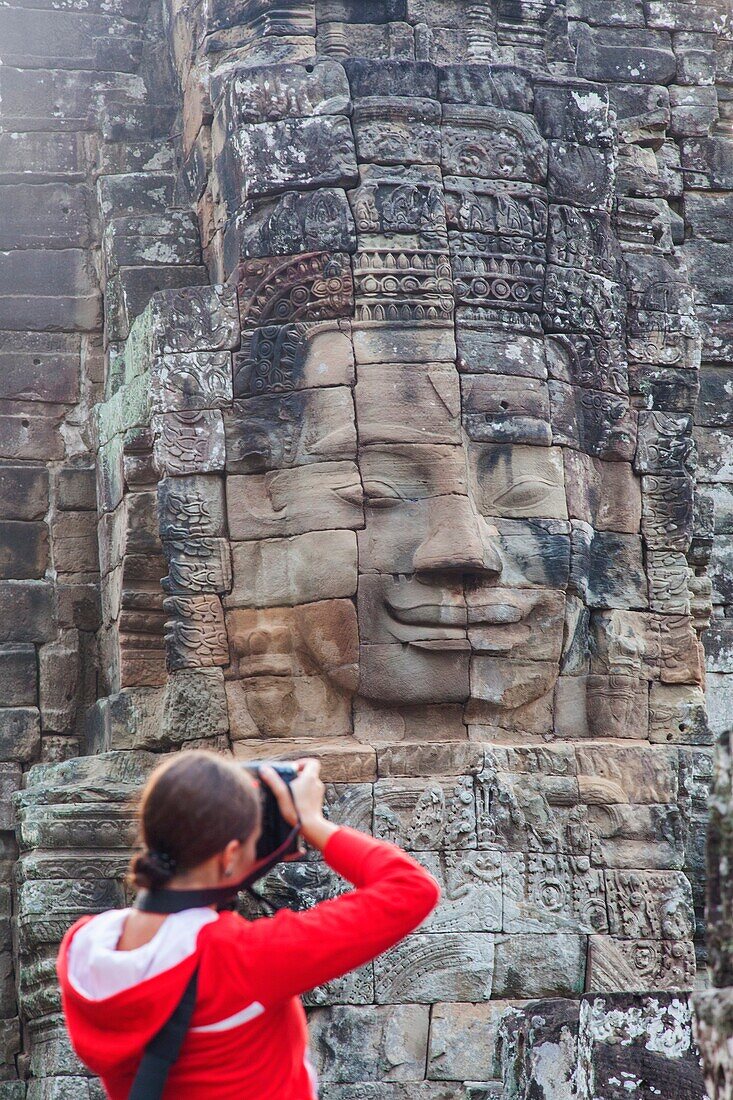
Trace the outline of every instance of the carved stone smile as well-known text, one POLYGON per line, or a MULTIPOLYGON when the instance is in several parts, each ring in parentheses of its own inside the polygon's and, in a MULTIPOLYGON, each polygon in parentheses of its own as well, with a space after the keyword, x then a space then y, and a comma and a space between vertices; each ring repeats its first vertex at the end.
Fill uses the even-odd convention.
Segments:
POLYGON ((384 602, 384 608, 395 628, 395 636, 412 647, 424 650, 441 651, 470 650, 467 634, 467 609, 462 600, 457 600, 455 594, 451 603, 439 602, 440 592, 431 593, 431 600, 403 605, 397 605, 387 598, 384 602))
POLYGON ((499 656, 508 654, 519 644, 525 644, 529 637, 529 627, 522 624, 528 611, 508 602, 490 604, 469 609, 459 604, 445 604, 433 602, 399 606, 385 599, 385 609, 394 623, 409 629, 400 631, 401 640, 415 648, 436 651, 468 651, 499 656), (418 632, 420 637, 409 636, 418 632))
POLYGON ((437 628, 442 627, 458 627, 463 629, 464 634, 467 620, 466 606, 437 604, 421 604, 408 607, 397 607, 389 601, 384 601, 391 616, 397 621, 406 625, 433 626, 437 628))
POLYGON ((414 648, 444 652, 447 651, 470 651, 471 647, 470 643, 466 637, 443 637, 432 639, 422 639, 410 640, 408 644, 414 648))

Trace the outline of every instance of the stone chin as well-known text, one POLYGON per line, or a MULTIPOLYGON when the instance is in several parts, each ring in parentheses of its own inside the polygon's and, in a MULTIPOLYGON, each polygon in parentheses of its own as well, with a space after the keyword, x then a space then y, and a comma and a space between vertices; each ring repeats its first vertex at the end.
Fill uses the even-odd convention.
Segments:
POLYGON ((559 674, 559 665, 552 661, 515 661, 511 659, 477 655, 471 661, 471 697, 466 711, 470 717, 485 717, 489 719, 500 713, 517 710, 546 696, 553 688, 559 674))
POLYGON ((369 647, 360 662, 358 695, 374 704, 402 707, 462 703, 471 717, 488 719, 499 713, 514 711, 542 698, 552 691, 559 674, 558 663, 548 661, 521 662, 506 658, 472 654, 469 643, 463 641, 446 646, 438 642, 404 643, 398 646, 369 647))
POLYGON ((361 645, 358 694, 372 702, 402 706, 459 703, 483 710, 509 711, 535 701, 551 692, 558 675, 563 633, 565 593, 552 590, 517 590, 495 587, 478 588, 464 596, 462 585, 441 589, 407 578, 402 585, 382 577, 376 585, 371 581, 371 598, 360 603, 360 629, 362 637, 380 640, 361 645), (382 598, 374 599, 376 588, 382 598))

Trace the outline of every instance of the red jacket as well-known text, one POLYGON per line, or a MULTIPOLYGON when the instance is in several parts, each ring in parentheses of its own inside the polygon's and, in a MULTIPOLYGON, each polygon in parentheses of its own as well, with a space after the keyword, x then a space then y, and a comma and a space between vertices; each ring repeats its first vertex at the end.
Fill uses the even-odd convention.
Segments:
POLYGON ((314 1074, 308 1062, 306 1019, 298 995, 364 964, 402 939, 422 922, 439 901, 439 889, 430 875, 399 848, 342 826, 329 840, 323 853, 328 864, 357 888, 304 912, 279 911, 276 916, 249 922, 232 912, 222 912, 199 930, 189 955, 153 977, 99 1000, 85 995, 69 980, 69 950, 76 934, 95 917, 86 917, 76 923, 63 938, 57 962, 64 1012, 73 1047, 84 1063, 103 1080, 110 1100, 126 1100, 145 1045, 170 1016, 197 964, 199 969, 197 999, 190 1030, 164 1093, 167 1100, 313 1100, 317 1095, 314 1074))

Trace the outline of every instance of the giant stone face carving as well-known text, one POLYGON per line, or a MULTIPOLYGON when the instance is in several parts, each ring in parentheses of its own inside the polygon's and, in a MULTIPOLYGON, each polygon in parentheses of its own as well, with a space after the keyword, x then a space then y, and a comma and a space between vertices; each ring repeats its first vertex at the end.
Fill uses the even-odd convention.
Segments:
MULTIPOLYGON (((224 81, 215 109, 215 200, 223 231, 211 244, 211 266, 237 293, 242 334, 233 354, 233 402, 223 410, 227 521, 232 553, 232 586, 222 599, 230 662, 223 665, 231 735, 237 754, 318 751, 331 773, 373 796, 372 829, 416 851, 447 885, 446 909, 430 927, 462 935, 452 946, 466 997, 510 996, 520 956, 531 973, 557 931, 568 937, 558 971, 516 986, 516 992, 566 994, 584 988, 610 989, 621 972, 625 987, 685 985, 693 970, 688 925, 668 920, 631 936, 627 902, 608 875, 627 871, 643 894, 653 873, 668 877, 672 902, 689 916, 681 760, 669 746, 708 737, 691 717, 699 714, 701 661, 691 610, 689 551, 694 460, 685 409, 667 405, 661 372, 676 325, 691 335, 686 370, 694 369, 694 330, 680 279, 672 302, 658 298, 668 270, 627 250, 612 197, 616 150, 605 91, 590 94, 514 67, 484 69, 356 61, 343 64, 353 106, 354 149, 347 149, 342 76, 333 60, 293 65, 269 82, 267 67, 224 81), (301 167, 253 154, 254 144, 300 116, 307 99, 310 184, 299 192, 301 167), (469 973, 473 948, 495 985, 477 990, 469 973), (455 908, 465 888, 472 899, 470 921, 455 908), (511 951, 492 936, 512 932, 511 951)), ((439 936, 412 965, 410 951, 373 973, 377 1002, 404 997, 404 976, 420 1001, 425 980, 440 999, 456 981, 439 936)), ((323 32, 322 50, 337 53, 333 34, 323 32)))
MULTIPOLYGON (((700 913, 699 858, 690 809, 707 779, 699 631, 706 618, 705 538, 693 542, 694 456, 688 400, 695 394, 695 336, 683 279, 671 264, 627 247, 638 223, 618 218, 612 202, 615 149, 605 91, 586 95, 521 69, 319 60, 312 65, 254 66, 222 76, 215 98, 209 263, 217 284, 158 297, 133 328, 124 361, 131 394, 149 369, 151 430, 124 438, 133 475, 156 479, 166 596, 159 612, 168 661, 165 715, 192 692, 207 698, 205 728, 227 731, 236 756, 318 753, 333 784, 328 811, 406 846, 435 871, 445 888, 445 904, 418 940, 366 974, 365 1002, 479 1000, 686 986, 694 974, 689 873, 700 913), (686 920, 632 921, 637 896, 651 896, 660 882, 686 920), (308 165, 300 163, 297 143, 270 160, 260 149, 307 128, 308 165), (349 94, 353 104, 353 149, 345 125, 349 94), (684 385, 665 375, 671 355, 684 385), (219 378, 231 355, 232 389, 219 378)), ((148 650, 124 576, 120 622, 122 687, 148 650)), ((100 419, 102 446, 120 429, 116 394, 100 419)), ((323 1004, 358 996, 349 983, 318 992, 323 1004)), ((297 872, 284 869, 276 889, 287 890, 297 872)), ((160 648, 149 679, 161 684, 160 648)), ((321 868, 318 890, 335 888, 321 868)))
MULTIPOLYGON (((309 532, 356 529, 359 570, 357 595, 359 658, 358 695, 391 704, 466 703, 473 697, 507 710, 517 706, 508 660, 547 660, 547 667, 534 669, 527 702, 552 689, 558 669, 563 626, 563 594, 569 578, 569 528, 531 531, 531 522, 565 515, 562 455, 558 449, 509 444, 472 445, 458 422, 459 378, 445 363, 432 371, 419 364, 371 364, 359 371, 355 394, 356 420, 365 408, 368 442, 357 453, 355 434, 349 431, 350 391, 327 388, 320 392, 329 402, 312 402, 313 422, 300 401, 296 418, 298 441, 293 441, 291 396, 272 400, 270 417, 254 426, 255 410, 233 413, 232 438, 239 432, 248 440, 250 465, 282 465, 262 474, 231 475, 227 482, 231 535, 248 543, 285 538, 291 576, 301 551, 297 539, 309 532), (407 436, 414 409, 408 395, 418 387, 434 389, 434 404, 426 408, 428 438, 452 441, 395 443, 401 426, 407 436), (543 641, 532 653, 531 626, 543 627, 543 641)), ((328 572, 328 538, 323 539, 323 597, 352 594, 333 590, 328 572)), ((228 463, 238 469, 243 449, 234 443, 228 463)), ((287 602, 299 602, 297 589, 287 602)))
MULTIPOLYGON (((589 196, 557 171, 532 114, 482 107, 446 106, 438 154, 414 132, 410 165, 390 165, 381 147, 392 139, 372 97, 368 114, 357 115, 358 182, 349 192, 348 235, 356 238, 352 279, 340 253, 243 260, 229 278, 239 289, 243 339, 234 361, 234 404, 225 414, 228 514, 235 570, 227 624, 233 658, 228 690, 241 724, 234 737, 351 734, 371 740, 374 711, 439 708, 443 737, 465 737, 467 729, 548 736, 559 725, 588 722, 588 711, 616 727, 638 712, 638 675, 628 686, 631 708, 609 699, 621 693, 617 669, 590 670, 581 652, 593 607, 648 607, 641 555, 639 478, 630 470, 636 447, 636 415, 628 399, 621 251, 610 222, 608 194, 589 196), (306 642, 295 611, 320 607, 324 623, 339 617, 340 673, 306 642), (273 657, 266 673, 242 658, 253 649, 273 657), (579 678, 558 691, 557 680, 565 671, 579 678), (259 586, 246 576, 258 567, 259 586)), ((294 204, 284 196, 268 224, 277 235, 294 204)), ((582 122, 607 143, 603 105, 582 122)), ((543 112, 553 90, 543 88, 543 112)))

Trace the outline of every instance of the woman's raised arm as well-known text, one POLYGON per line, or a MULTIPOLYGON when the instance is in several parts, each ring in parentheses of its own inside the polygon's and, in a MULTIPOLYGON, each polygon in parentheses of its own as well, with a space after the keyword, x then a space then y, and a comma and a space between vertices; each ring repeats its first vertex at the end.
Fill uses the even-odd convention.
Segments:
POLYGON ((308 990, 359 967, 391 947, 417 928, 437 905, 441 893, 434 878, 401 849, 350 828, 333 826, 324 848, 324 858, 330 867, 353 884, 356 889, 332 900, 322 902, 306 912, 279 911, 274 918, 242 923, 230 943, 230 963, 264 1006, 308 990))

